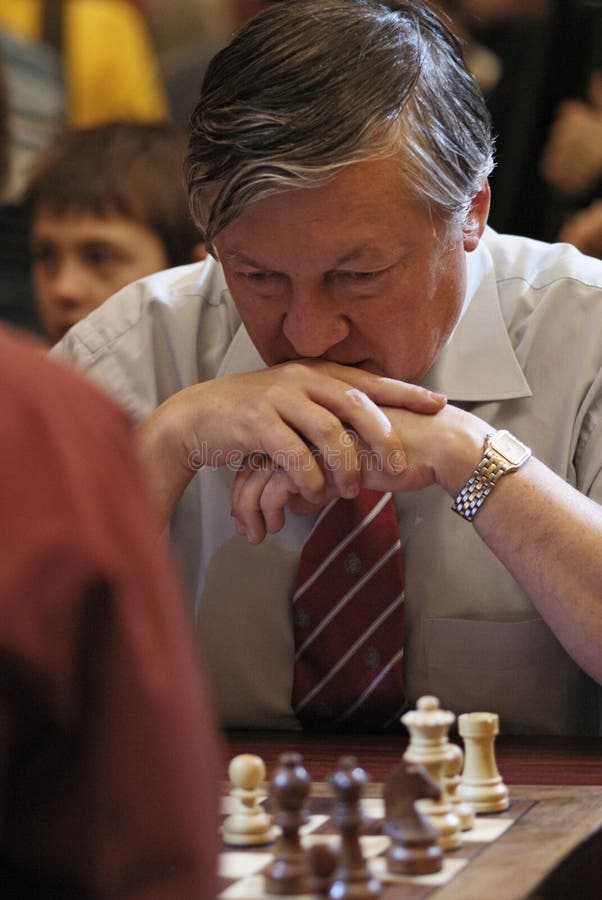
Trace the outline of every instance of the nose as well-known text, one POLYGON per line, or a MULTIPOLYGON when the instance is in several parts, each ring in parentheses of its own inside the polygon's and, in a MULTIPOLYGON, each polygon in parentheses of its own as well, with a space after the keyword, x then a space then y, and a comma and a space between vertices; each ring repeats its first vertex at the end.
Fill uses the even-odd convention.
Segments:
POLYGON ((89 301, 89 292, 85 274, 74 260, 64 259, 54 265, 51 272, 46 272, 43 278, 46 283, 46 289, 56 304, 66 309, 75 309, 86 306, 89 301))
POLYGON ((311 288, 306 290, 297 290, 293 292, 283 320, 283 332, 299 357, 319 358, 346 338, 350 329, 349 321, 336 304, 329 292, 325 290, 319 291, 311 288))

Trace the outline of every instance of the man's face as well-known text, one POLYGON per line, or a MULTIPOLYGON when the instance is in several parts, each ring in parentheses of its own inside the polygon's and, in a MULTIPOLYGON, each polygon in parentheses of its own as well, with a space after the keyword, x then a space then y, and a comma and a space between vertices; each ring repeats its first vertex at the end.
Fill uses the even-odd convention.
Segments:
POLYGON ((102 217, 80 210, 69 210, 61 215, 43 206, 35 213, 32 224, 32 268, 34 289, 42 323, 51 343, 58 341, 69 328, 89 313, 115 292, 132 281, 167 267, 169 263, 163 244, 156 234, 138 222, 115 215, 102 217))
POLYGON ((249 334, 268 366, 300 358, 317 358, 358 366, 371 372, 411 382, 420 380, 449 336, 461 309, 465 288, 465 250, 475 249, 486 220, 488 201, 487 188, 473 210, 478 226, 472 237, 464 233, 461 225, 440 222, 404 190, 395 158, 350 165, 324 187, 286 191, 255 202, 217 236, 214 242, 231 292, 249 334))

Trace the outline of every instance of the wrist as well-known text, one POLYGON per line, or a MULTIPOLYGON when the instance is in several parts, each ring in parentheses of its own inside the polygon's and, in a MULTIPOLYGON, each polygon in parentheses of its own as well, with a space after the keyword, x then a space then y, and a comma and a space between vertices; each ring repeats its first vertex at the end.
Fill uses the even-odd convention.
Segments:
POLYGON ((179 430, 176 426, 177 419, 168 408, 169 401, 153 412, 150 417, 137 427, 135 434, 137 452, 147 484, 156 507, 163 521, 167 522, 183 492, 197 470, 203 463, 192 458, 192 454, 184 452, 179 430))
POLYGON ((484 443, 483 454, 472 474, 456 496, 452 505, 452 510, 468 521, 472 521, 495 487, 500 478, 516 471, 531 457, 531 450, 507 430, 503 429, 487 435, 484 443))
POLYGON ((441 419, 443 426, 434 445, 434 456, 433 467, 437 483, 442 487, 451 498, 455 498, 474 470, 482 456, 485 437, 495 430, 485 422, 472 414, 453 406, 449 405, 441 419))

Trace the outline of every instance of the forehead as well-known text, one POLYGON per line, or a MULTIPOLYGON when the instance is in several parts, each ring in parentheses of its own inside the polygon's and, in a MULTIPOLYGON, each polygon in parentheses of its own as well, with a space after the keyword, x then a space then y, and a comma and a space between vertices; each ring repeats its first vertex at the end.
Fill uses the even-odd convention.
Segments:
POLYGON ((318 187, 290 189, 269 195, 249 204, 241 214, 216 237, 215 246, 223 262, 243 256, 255 255, 267 264, 281 254, 292 257, 301 255, 325 259, 325 263, 333 258, 362 255, 376 248, 411 246, 421 240, 434 240, 441 224, 436 224, 428 207, 407 189, 396 157, 358 162, 346 167, 326 183, 318 187))
POLYGON ((36 209, 32 218, 32 233, 34 237, 59 240, 68 238, 82 242, 93 240, 120 243, 135 241, 143 236, 155 235, 149 228, 136 220, 125 216, 109 208, 100 213, 78 206, 74 206, 59 210, 49 205, 43 205, 36 209))

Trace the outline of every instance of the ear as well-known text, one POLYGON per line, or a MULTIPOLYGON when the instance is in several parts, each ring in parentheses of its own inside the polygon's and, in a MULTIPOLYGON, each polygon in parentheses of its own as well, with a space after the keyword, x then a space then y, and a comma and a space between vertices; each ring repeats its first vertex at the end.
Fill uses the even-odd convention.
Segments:
POLYGON ((463 230, 464 244, 464 249, 468 252, 475 250, 478 245, 486 225, 489 212, 491 196, 489 182, 485 179, 481 189, 475 196, 472 201, 463 230))
POLYGON ((203 242, 199 242, 193 246, 190 256, 192 262, 196 262, 201 261, 205 259, 207 255, 205 244, 203 242))

